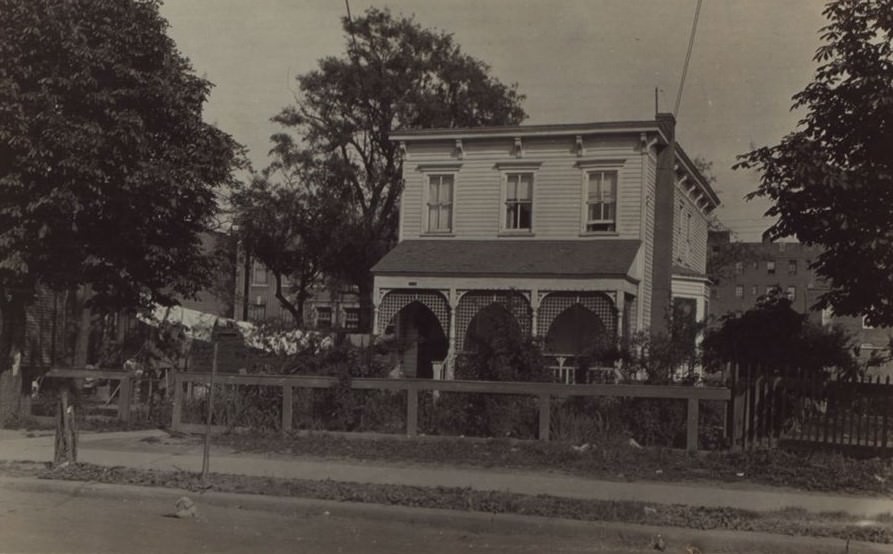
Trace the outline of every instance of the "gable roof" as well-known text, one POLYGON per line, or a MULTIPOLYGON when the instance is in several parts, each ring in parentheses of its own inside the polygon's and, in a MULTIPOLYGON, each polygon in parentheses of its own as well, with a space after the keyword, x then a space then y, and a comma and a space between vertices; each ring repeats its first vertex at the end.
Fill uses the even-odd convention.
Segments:
POLYGON ((371 270, 376 274, 512 276, 626 277, 640 247, 640 240, 455 240, 443 240, 406 240, 400 243, 380 260, 371 270))

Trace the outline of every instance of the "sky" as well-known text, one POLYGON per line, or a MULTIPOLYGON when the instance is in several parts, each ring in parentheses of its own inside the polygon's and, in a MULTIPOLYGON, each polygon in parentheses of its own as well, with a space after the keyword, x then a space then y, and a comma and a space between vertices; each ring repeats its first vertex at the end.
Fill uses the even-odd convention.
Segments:
MULTIPOLYGON (((673 111, 697 2, 696 0, 353 0, 349 3, 354 16, 373 6, 416 17, 418 24, 452 33, 465 52, 490 65, 493 75, 504 83, 517 83, 530 124, 654 119, 656 87, 659 91, 659 111, 673 111)), ((761 198, 747 203, 743 197, 757 187, 758 173, 731 169, 737 157, 755 146, 773 145, 794 128, 803 113, 791 112, 791 97, 811 82, 815 68, 813 56, 820 43, 818 31, 824 23, 822 0, 704 0, 677 119, 677 137, 689 156, 711 160, 722 205, 716 214, 741 240, 756 241, 772 221, 762 217, 770 202, 761 198)), ((255 169, 266 167, 271 135, 282 129, 269 118, 296 101, 296 76, 316 68, 319 58, 344 54, 345 40, 340 20, 347 13, 344 0, 165 0, 160 13, 170 22, 170 34, 197 73, 215 84, 205 109, 205 117, 247 147, 255 169)))

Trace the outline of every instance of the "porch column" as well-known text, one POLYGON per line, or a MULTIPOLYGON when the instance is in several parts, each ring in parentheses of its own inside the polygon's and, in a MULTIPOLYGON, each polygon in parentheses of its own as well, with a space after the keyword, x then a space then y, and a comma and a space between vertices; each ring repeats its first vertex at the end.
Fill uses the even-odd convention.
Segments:
POLYGON ((617 327, 616 332, 618 340, 621 340, 625 338, 624 333, 624 319, 625 293, 621 290, 615 290, 615 308, 617 311, 616 323, 617 327))
POLYGON ((454 379, 455 375, 454 367, 456 356, 456 311, 458 303, 458 294, 456 288, 450 288, 447 295, 449 302, 448 327, 448 351, 444 369, 445 379, 450 380, 454 379))
POLYGON ((381 300, 382 295, 380 289, 376 286, 374 288, 372 297, 373 301, 373 310, 372 333, 373 336, 379 336, 379 312, 381 300))
POLYGON ((532 289, 530 292, 530 303, 532 312, 531 333, 531 337, 538 337, 538 313, 540 305, 539 289, 532 289))

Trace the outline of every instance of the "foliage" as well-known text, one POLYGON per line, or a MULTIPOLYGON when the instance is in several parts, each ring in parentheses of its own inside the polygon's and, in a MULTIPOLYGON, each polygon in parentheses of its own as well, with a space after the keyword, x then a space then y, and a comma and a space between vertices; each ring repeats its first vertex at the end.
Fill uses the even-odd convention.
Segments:
POLYGON ((707 333, 703 343, 706 361, 712 366, 727 362, 763 367, 773 371, 797 368, 811 375, 824 375, 831 367, 850 375, 858 372, 859 366, 851 344, 852 339, 845 331, 836 327, 824 327, 809 321, 806 315, 797 312, 791 308, 791 301, 777 291, 759 298, 756 306, 740 315, 730 314, 724 317, 720 327, 707 333))
POLYGON ((399 197, 402 190, 402 168, 398 145, 389 139, 394 129, 517 124, 526 117, 520 106, 524 96, 489 75, 489 66, 463 53, 450 34, 423 29, 413 18, 392 15, 389 11, 370 8, 360 18, 342 20, 347 39, 347 56, 321 58, 318 69, 299 76, 300 97, 295 105, 286 108, 273 119, 296 133, 298 139, 285 132, 274 135, 274 166, 285 172, 300 171, 321 212, 333 215, 327 237, 331 244, 323 269, 335 278, 358 287, 361 302, 360 329, 370 328, 372 282, 369 270, 396 242, 399 197))
POLYGON ((235 145, 229 136, 202 121, 202 107, 212 84, 196 76, 166 33, 167 23, 160 17, 156 0, 123 1, 59 0, 43 1, 3 0, 0 5, 0 122, 0 249, 0 286, 8 291, 31 290, 38 281, 58 291, 91 283, 95 305, 149 306, 154 302, 173 303, 176 295, 190 295, 209 280, 210 260, 202 253, 198 234, 209 227, 215 208, 215 189, 228 181, 237 158, 235 145))
POLYGON ((547 382, 551 381, 551 375, 547 369, 540 342, 535 338, 523 337, 512 328, 513 320, 495 318, 490 321, 494 328, 485 340, 472 334, 469 346, 472 352, 457 358, 456 379, 500 381, 530 381, 547 382))
POLYGON ((760 186, 749 197, 762 196, 775 201, 766 214, 779 217, 769 231, 772 239, 793 235, 803 243, 822 245, 823 251, 812 264, 818 275, 827 280, 830 289, 819 298, 821 307, 832 307, 837 315, 865 315, 872 325, 893 325, 893 280, 889 279, 893 260, 893 162, 890 151, 893 140, 893 17, 893 0, 835 0, 828 3, 823 12, 830 22, 820 31, 824 43, 817 51, 814 60, 819 64, 812 82, 793 97, 793 109, 806 111, 796 130, 775 146, 758 148, 740 157, 736 167, 758 170, 761 174, 760 186))
POLYGON ((635 333, 621 355, 621 371, 627 379, 655 384, 665 384, 677 381, 679 377, 689 381, 693 380, 695 369, 701 361, 701 353, 696 344, 696 338, 705 328, 704 324, 696 321, 692 314, 686 312, 686 306, 680 303, 675 303, 667 318, 668 332, 653 333, 647 330, 635 333))
POLYGON ((304 326, 304 304, 310 296, 310 288, 319 280, 319 271, 323 253, 328 242, 327 223, 323 220, 324 212, 315 209, 308 196, 308 192, 294 174, 288 174, 278 182, 274 180, 269 169, 251 179, 249 184, 235 190, 230 200, 235 213, 234 226, 247 255, 262 263, 272 274, 275 281, 275 295, 280 303, 291 315, 296 325, 304 326), (291 283, 291 290, 284 290, 284 283, 291 283))

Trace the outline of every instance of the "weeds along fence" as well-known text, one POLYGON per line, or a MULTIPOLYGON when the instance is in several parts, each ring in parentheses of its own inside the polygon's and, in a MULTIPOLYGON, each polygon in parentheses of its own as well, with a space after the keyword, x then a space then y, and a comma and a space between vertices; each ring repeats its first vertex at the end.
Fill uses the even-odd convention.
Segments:
MULTIPOLYGON (((511 430, 510 437, 547 439, 562 437, 572 423, 560 420, 576 402, 589 403, 589 411, 583 405, 579 417, 594 416, 595 424, 588 422, 589 428, 599 428, 599 407, 593 403, 632 399, 643 405, 672 404, 678 417, 670 423, 679 425, 672 433, 683 438, 682 446, 692 451, 699 449, 699 430, 703 423, 701 402, 720 406, 721 426, 725 425, 725 409, 731 397, 729 389, 717 387, 670 386, 630 384, 603 384, 571 385, 551 383, 369 378, 342 379, 322 376, 240 375, 219 374, 214 377, 214 407, 211 423, 216 432, 242 427, 289 432, 297 428, 312 429, 390 432, 409 435, 432 434, 497 436, 492 430, 502 428, 499 423, 511 430)), ((173 381, 172 428, 177 431, 204 432, 211 375, 207 373, 175 373, 173 381)), ((652 416, 656 419, 663 416, 656 411, 652 416)))
POLYGON ((806 450, 831 450, 858 457, 893 456, 893 386, 889 377, 865 376, 822 375, 795 370, 773 371, 760 368, 741 367, 735 371, 732 386, 734 393, 734 443, 744 448, 779 447, 806 450))
POLYGON ((39 386, 29 398, 29 415, 35 417, 54 417, 56 408, 54 390, 64 380, 75 383, 80 417, 115 419, 127 424, 134 423, 166 423, 170 417, 170 408, 166 398, 172 379, 169 372, 151 373, 138 373, 120 370, 73 369, 67 368, 51 368, 38 378, 39 386))

